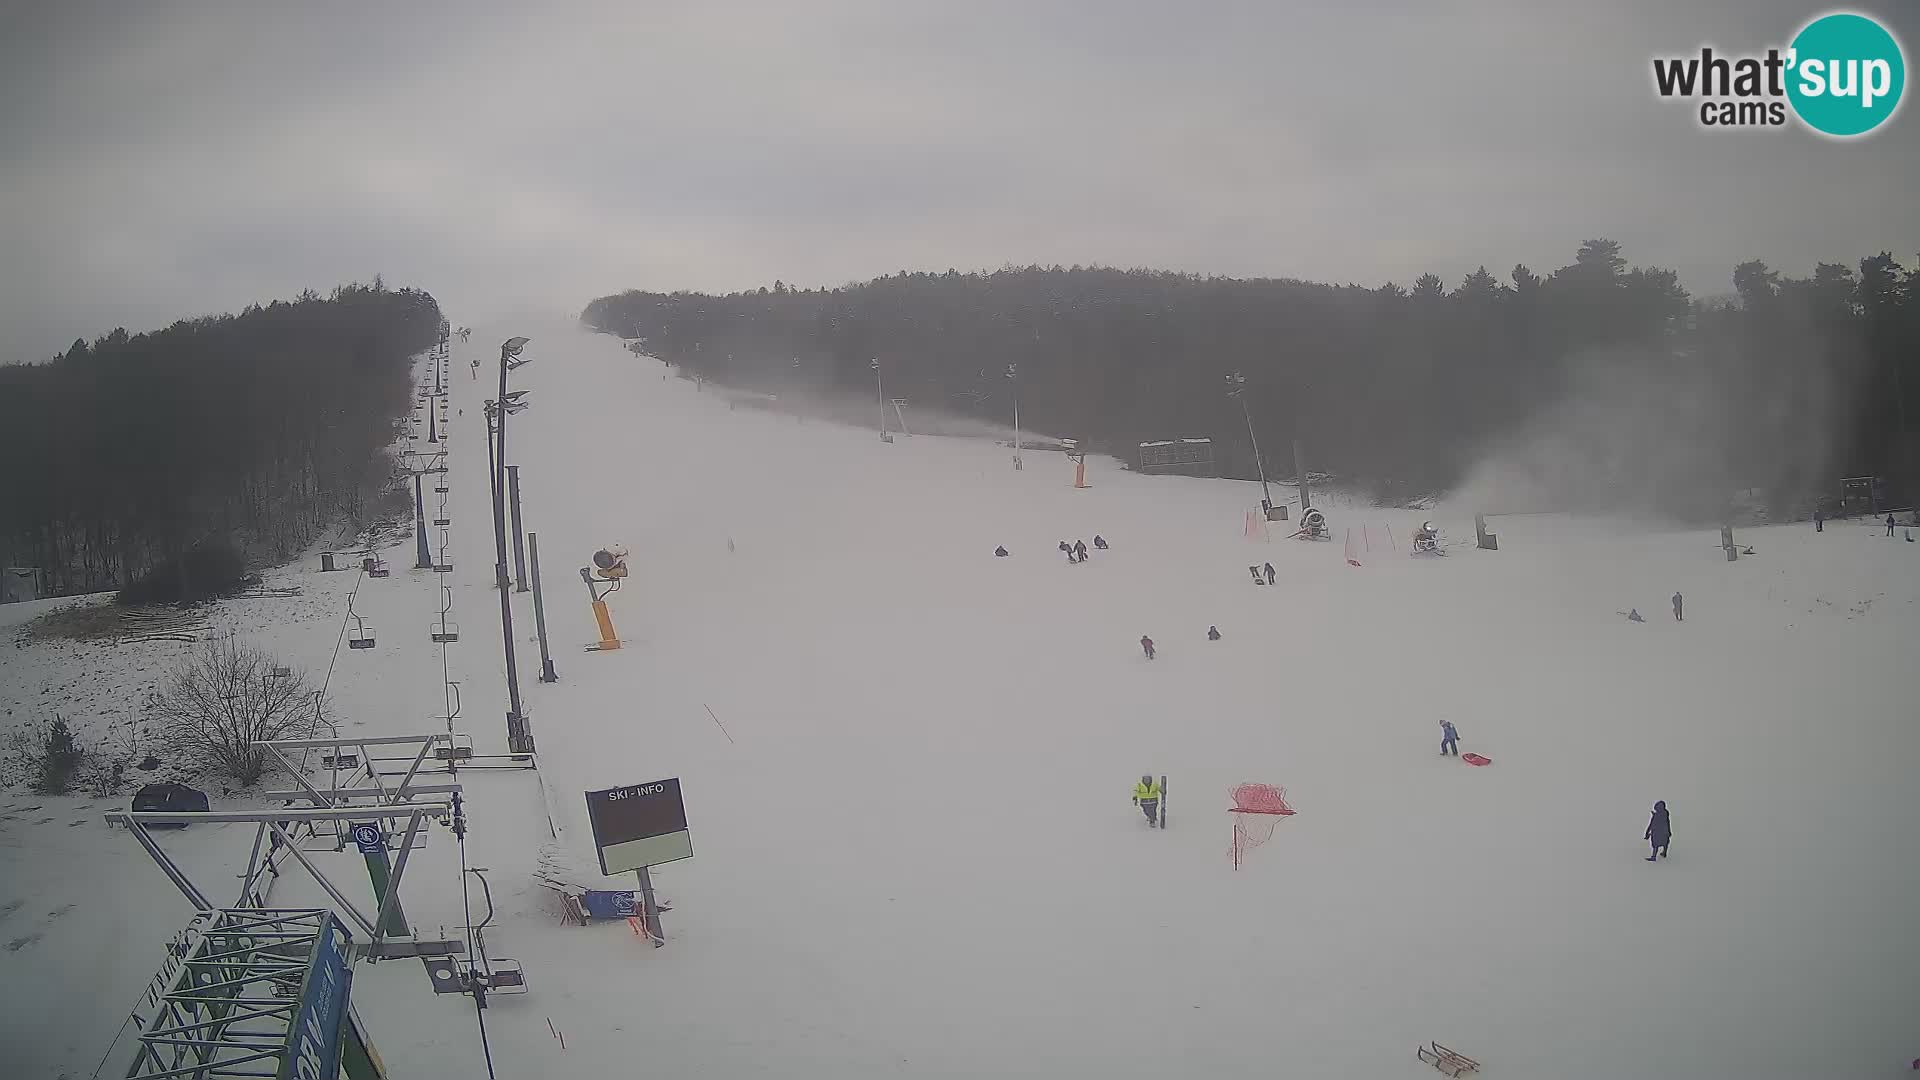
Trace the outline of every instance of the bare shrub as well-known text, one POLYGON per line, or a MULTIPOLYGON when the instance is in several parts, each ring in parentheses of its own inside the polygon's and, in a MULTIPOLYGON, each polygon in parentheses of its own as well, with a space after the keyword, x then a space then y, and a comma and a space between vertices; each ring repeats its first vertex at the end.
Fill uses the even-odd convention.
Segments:
POLYGON ((165 726, 181 750, 226 774, 244 787, 258 782, 270 759, 267 751, 254 745, 258 741, 299 737, 310 733, 316 717, 316 697, 299 671, 277 676, 281 664, 264 651, 241 644, 234 637, 223 637, 204 643, 169 673, 150 711, 165 726))

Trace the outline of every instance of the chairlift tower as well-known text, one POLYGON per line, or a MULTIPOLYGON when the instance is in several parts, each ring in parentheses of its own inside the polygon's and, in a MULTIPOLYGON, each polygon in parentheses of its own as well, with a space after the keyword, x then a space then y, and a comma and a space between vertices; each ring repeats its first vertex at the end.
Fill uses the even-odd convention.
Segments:
POLYGON ((133 1015, 142 1025, 129 1062, 115 1072, 134 1080, 187 1077, 344 1076, 358 1080, 371 1077, 366 1037, 349 1005, 353 969, 351 931, 326 909, 223 909, 201 912, 169 945, 169 959, 133 1015))

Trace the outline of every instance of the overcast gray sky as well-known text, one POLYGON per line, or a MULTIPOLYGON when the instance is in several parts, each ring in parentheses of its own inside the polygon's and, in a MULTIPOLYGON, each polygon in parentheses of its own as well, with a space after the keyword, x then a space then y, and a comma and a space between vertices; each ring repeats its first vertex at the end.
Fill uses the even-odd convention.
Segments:
MULTIPOLYGON (((25 2, 0 16, 0 359, 37 359, 123 324, 133 331, 374 275, 434 291, 456 324, 516 311, 576 311, 595 296, 626 288, 728 290, 773 283, 838 284, 902 270, 1092 263, 1373 284, 1437 272, 1451 285, 1482 262, 1501 275, 1521 260, 1542 273, 1567 262, 1583 238, 1612 236, 1634 263, 1673 267, 1696 294, 1728 292, 1732 264, 1756 256, 1791 274, 1887 249, 1911 264, 1920 241, 1920 115, 1911 103, 1876 137, 1843 145, 1796 130, 1706 135, 1688 106, 1655 99, 1648 70, 1652 55, 1782 45, 1821 5, 1770 0, 1349 0, 1330 2, 793 0, 785 3, 481 3, 25 2)), ((1859 2, 1903 38, 1911 67, 1920 41, 1920 5, 1859 2)))

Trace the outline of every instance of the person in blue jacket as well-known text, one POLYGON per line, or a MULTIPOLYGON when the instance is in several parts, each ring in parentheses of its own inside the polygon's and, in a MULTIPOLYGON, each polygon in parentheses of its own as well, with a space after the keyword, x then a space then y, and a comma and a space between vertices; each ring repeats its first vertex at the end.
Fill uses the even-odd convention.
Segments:
POLYGON ((1651 841, 1652 851, 1645 861, 1653 862, 1658 857, 1665 857, 1668 853, 1671 835, 1671 825, 1668 811, 1664 801, 1655 801, 1650 822, 1643 838, 1651 841))
POLYGON ((1442 736, 1440 747, 1441 754, 1445 755, 1451 752, 1454 756, 1458 756, 1457 739, 1457 732, 1453 724, 1446 720, 1441 720, 1442 736))

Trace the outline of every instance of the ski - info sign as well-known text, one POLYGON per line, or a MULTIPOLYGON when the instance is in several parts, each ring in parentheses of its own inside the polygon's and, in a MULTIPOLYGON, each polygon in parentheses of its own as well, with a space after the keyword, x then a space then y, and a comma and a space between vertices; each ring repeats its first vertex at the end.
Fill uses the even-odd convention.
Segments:
POLYGON ((584 793, 602 874, 610 875, 689 858, 694 855, 678 778, 588 792, 584 793))

